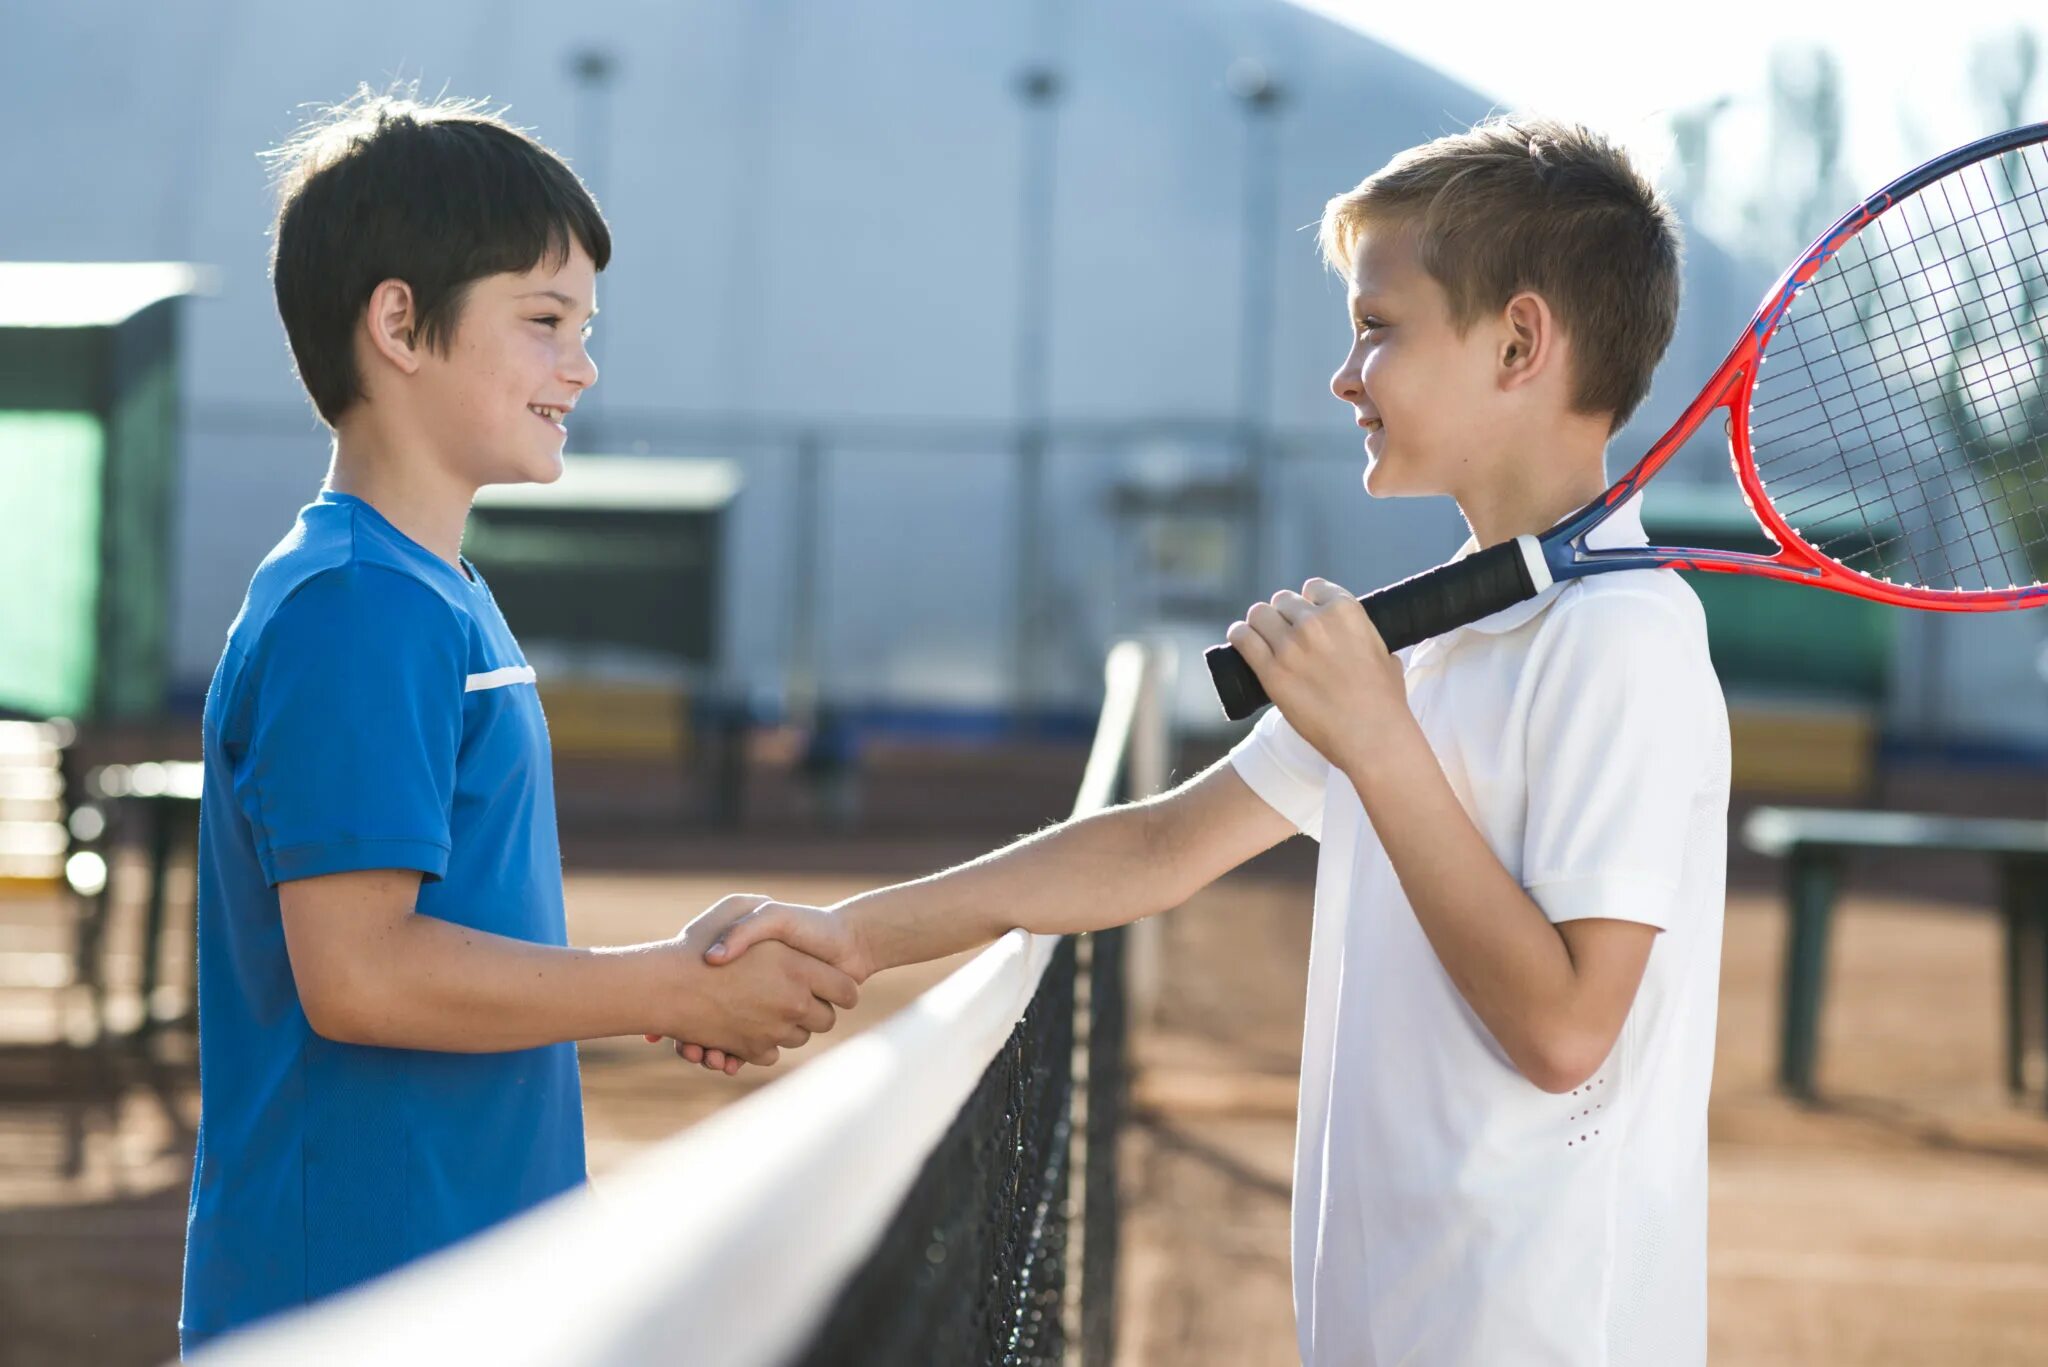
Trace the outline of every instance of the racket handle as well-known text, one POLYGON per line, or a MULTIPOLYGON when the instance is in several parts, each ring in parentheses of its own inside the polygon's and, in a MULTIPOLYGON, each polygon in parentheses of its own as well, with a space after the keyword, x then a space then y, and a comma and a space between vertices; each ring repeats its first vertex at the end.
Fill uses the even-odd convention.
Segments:
MULTIPOLYGON (((1536 595, 1550 580, 1546 569, 1539 586, 1530 565, 1544 563, 1532 537, 1520 537, 1424 572, 1377 591, 1359 600, 1390 651, 1396 651, 1478 620, 1536 595)), ((1226 644, 1212 647, 1204 653, 1216 690, 1230 720, 1243 720, 1271 701, 1253 671, 1234 647, 1226 644)))

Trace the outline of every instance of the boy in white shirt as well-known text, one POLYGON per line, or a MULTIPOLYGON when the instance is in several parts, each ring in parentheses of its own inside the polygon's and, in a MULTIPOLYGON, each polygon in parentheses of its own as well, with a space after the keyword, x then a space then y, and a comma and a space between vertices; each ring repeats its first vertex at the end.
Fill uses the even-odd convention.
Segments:
MULTIPOLYGON (((1168 908, 1296 830, 1320 841, 1294 1187, 1293 1262, 1300 1353, 1306 1364, 1673 1367, 1705 1361, 1706 1115, 1717 1001, 1728 775, 1726 718, 1697 599, 1672 571, 1642 570, 1581 579, 1394 656, 1346 591, 1319 579, 1253 607, 1227 633, 1277 704, 1225 760, 1170 793, 1052 828, 964 866, 820 910, 772 903, 735 924, 708 957, 728 963, 764 938, 783 940, 852 975, 955 953, 1016 927, 1063 934, 1127 923, 1168 908)), ((1546 529, 1605 490, 1604 447, 1643 398, 1676 323, 1680 249, 1675 217, 1619 150, 1585 128, 1511 117, 1411 149, 1326 208, 1324 256, 1348 278, 1352 344, 1331 386, 1366 432, 1366 489, 1375 496, 1452 495, 1473 531, 1464 552, 1546 529)), ((1637 510, 1625 507, 1593 534, 1593 545, 1642 544, 1637 510)))

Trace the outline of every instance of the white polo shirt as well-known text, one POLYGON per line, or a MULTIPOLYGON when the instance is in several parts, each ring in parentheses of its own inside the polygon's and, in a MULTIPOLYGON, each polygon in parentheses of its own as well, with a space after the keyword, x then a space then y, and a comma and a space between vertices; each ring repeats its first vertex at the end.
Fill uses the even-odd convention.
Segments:
MULTIPOLYGON (((1314 1367, 1684 1367, 1705 1362, 1706 1110, 1713 1055, 1724 900, 1729 759, 1726 714, 1696 597, 1673 571, 1615 572, 1554 585, 1534 599, 1404 652, 1408 700, 1454 790, 1495 854, 1552 922, 1611 917, 1659 927, 1643 981, 1613 1052, 1583 1089, 1552 1096, 1519 1073, 1454 986, 1428 942, 1350 783, 1271 709, 1231 754, 1235 769, 1262 798, 1320 845, 1309 975, 1293 1203, 1293 1270, 1300 1355, 1314 1367)), ((1643 544, 1633 502, 1592 534, 1593 546, 1643 544)))

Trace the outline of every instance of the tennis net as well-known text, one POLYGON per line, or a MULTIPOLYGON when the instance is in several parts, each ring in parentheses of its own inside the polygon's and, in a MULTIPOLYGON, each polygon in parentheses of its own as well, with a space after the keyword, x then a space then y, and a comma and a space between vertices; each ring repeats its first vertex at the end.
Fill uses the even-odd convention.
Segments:
MULTIPOLYGON (((647 1152, 605 1180, 357 1290, 224 1341, 199 1359, 208 1364, 492 1361, 495 1365, 701 1363, 725 1367, 848 1367, 853 1364, 1110 1364, 1117 1248, 1116 1142, 1124 1095, 1125 949, 1122 931, 1058 939, 1014 930, 885 1022, 647 1152)), ((1108 658, 1107 695, 1074 814, 1101 810, 1126 789, 1134 729, 1163 726, 1162 654, 1125 642, 1108 658)), ((1139 735, 1139 749, 1160 753, 1158 738, 1139 735)))

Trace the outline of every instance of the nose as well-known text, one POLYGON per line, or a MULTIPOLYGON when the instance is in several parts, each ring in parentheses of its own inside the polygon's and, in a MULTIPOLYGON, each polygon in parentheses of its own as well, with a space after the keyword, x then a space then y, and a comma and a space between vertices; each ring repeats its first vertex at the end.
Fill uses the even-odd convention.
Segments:
POLYGON ((1338 400, 1354 405, 1363 397, 1360 357, 1355 347, 1346 357, 1344 362, 1332 376, 1330 388, 1332 393, 1338 400))
POLYGON ((561 373, 562 379, 584 390, 592 386, 597 382, 599 371, 589 351, 588 342, 579 342, 567 359, 567 363, 561 373))

